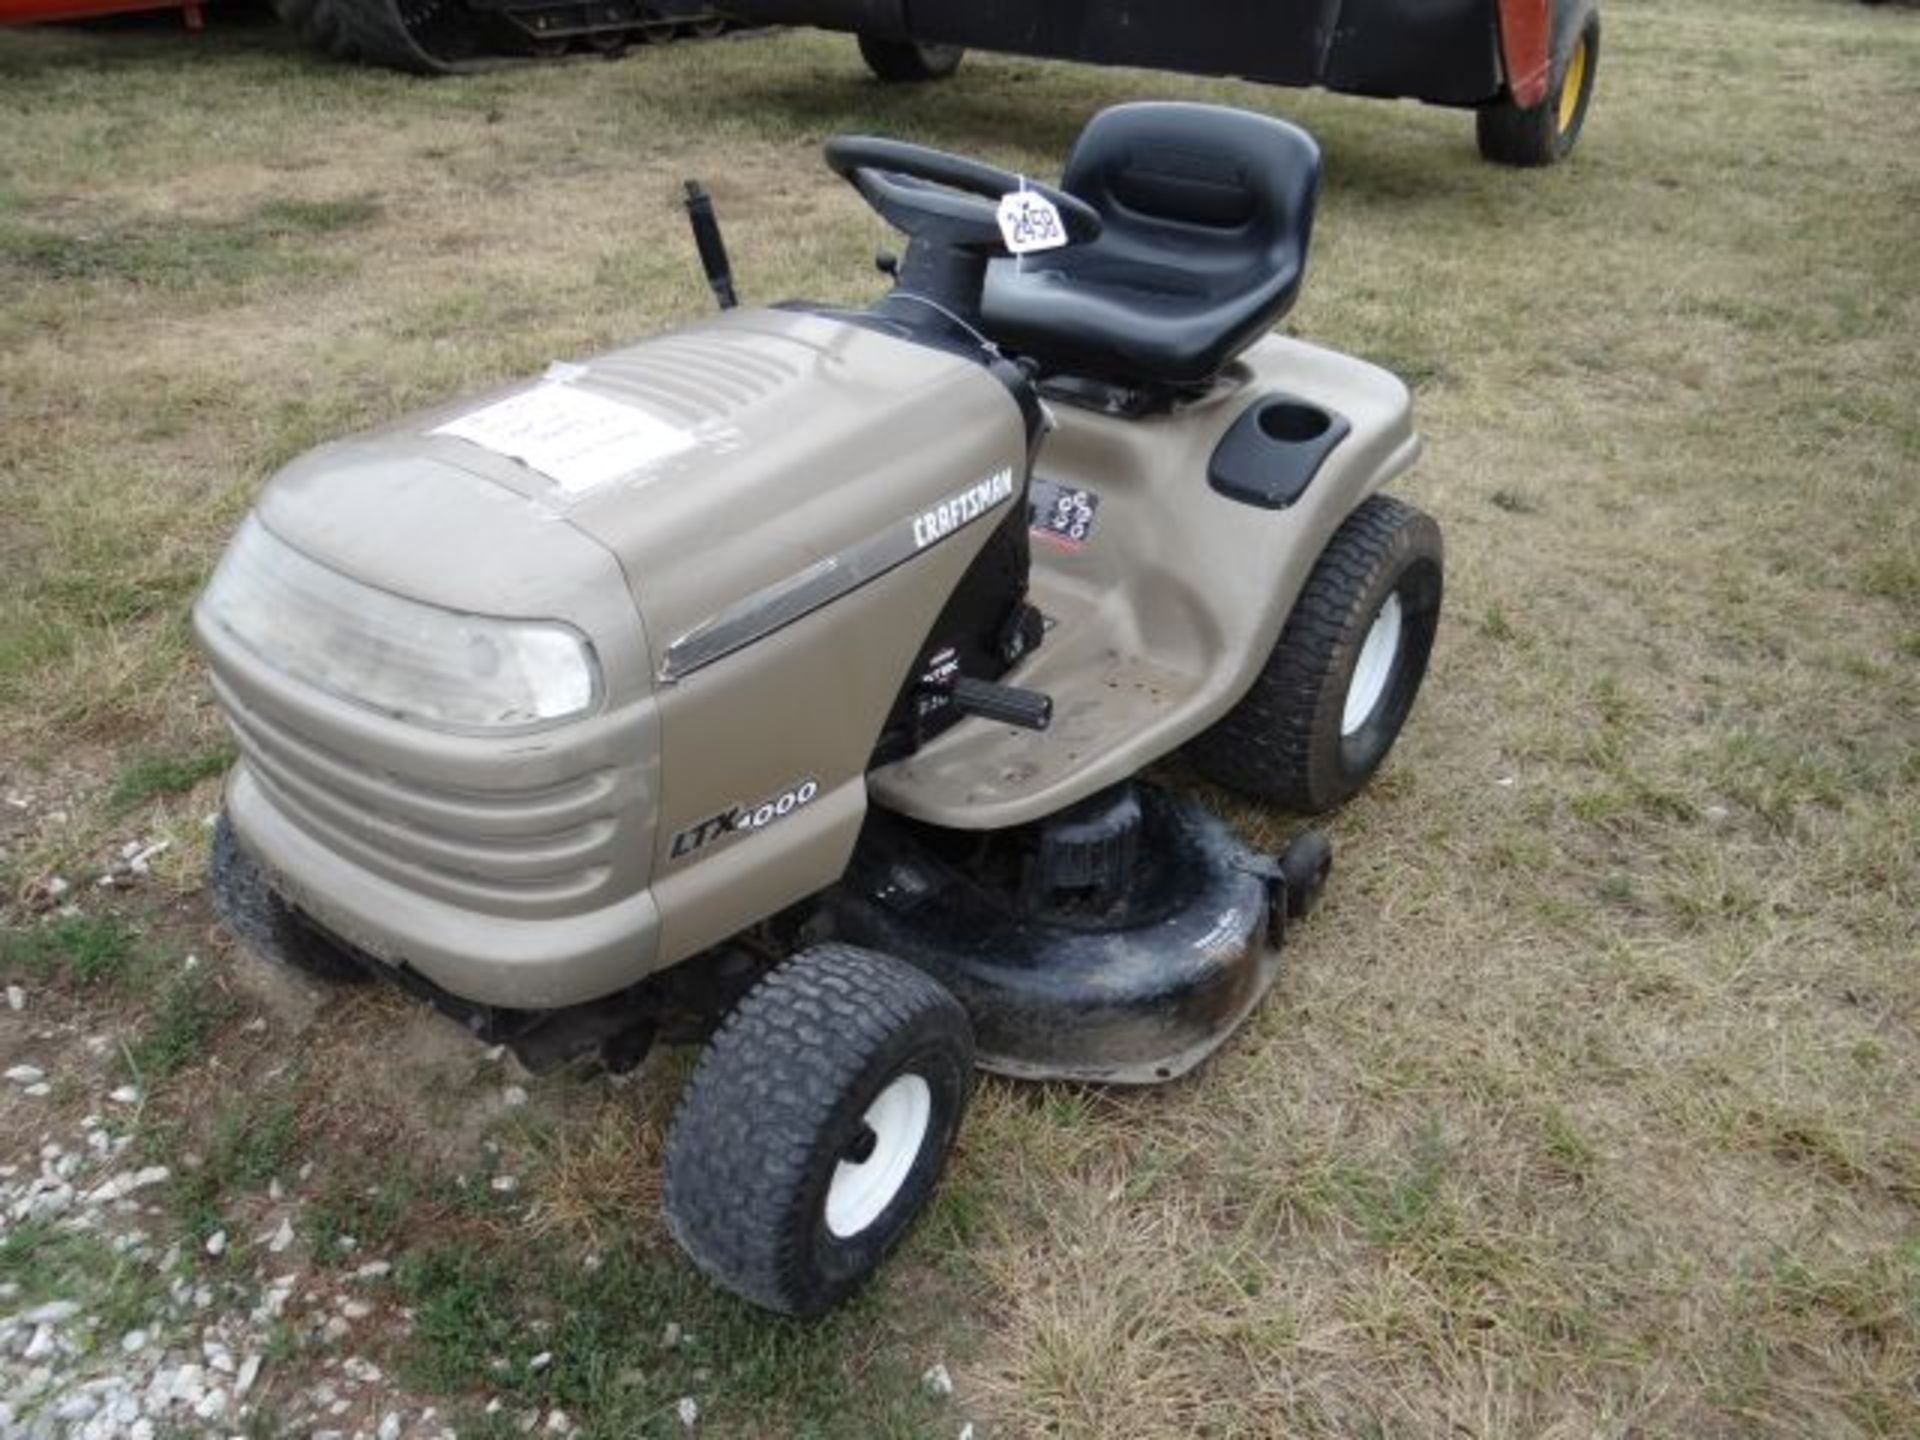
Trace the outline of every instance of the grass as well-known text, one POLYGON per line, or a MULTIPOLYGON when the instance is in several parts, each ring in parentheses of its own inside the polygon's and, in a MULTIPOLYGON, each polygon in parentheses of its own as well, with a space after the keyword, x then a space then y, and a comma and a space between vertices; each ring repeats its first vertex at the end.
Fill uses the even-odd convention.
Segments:
POLYGON ((778 1433, 810 1437, 905 1437, 936 1433, 950 1407, 920 1384, 918 1372, 877 1351, 878 1317, 873 1302, 858 1303, 817 1325, 774 1321, 712 1290, 672 1257, 624 1243, 596 1254, 592 1264, 536 1244, 529 1249, 434 1246, 414 1252, 399 1273, 399 1286, 416 1313, 416 1342, 405 1378, 435 1393, 490 1392, 517 1410, 556 1405, 575 1416, 591 1416, 598 1434, 664 1437, 684 1432, 675 1410, 681 1397, 694 1397, 705 1425, 725 1432, 778 1433))
POLYGON ((57 976, 78 987, 113 982, 125 976, 138 959, 138 931, 113 914, 60 918, 47 925, 0 929, 0 974, 10 978, 40 980, 57 976))
POLYGON ((144 1322, 164 1296, 164 1287, 149 1268, 93 1236, 57 1228, 52 1221, 32 1218, 14 1223, 0 1239, 0 1282, 17 1285, 20 1293, 8 1306, 11 1311, 54 1300, 80 1300, 97 1323, 98 1339, 105 1344, 115 1344, 123 1332, 144 1322))
POLYGON ((157 994, 143 1029, 126 1051, 127 1064, 135 1079, 147 1083, 166 1080, 198 1060, 223 1022, 232 1014, 234 1006, 213 979, 199 968, 156 981, 157 994))
POLYGON ((323 235, 366 223, 380 213, 377 201, 358 197, 331 201, 269 200, 239 218, 211 219, 187 216, 110 216, 81 228, 15 221, 0 223, 0 276, 11 272, 17 281, 111 282, 185 291, 237 286, 269 278, 324 275, 328 269, 312 254, 286 242, 310 234, 323 235))
POLYGON ((235 1012, 235 1003, 225 986, 196 956, 174 965, 132 925, 114 913, 95 913, 0 927, 0 978, 38 983, 53 982, 76 992, 110 995, 137 1017, 137 1026, 121 1053, 135 1080, 148 1084, 166 1080, 201 1059, 218 1029, 235 1012))
MULTIPOLYGON (((189 603, 264 477, 321 440, 703 313, 708 305, 674 195, 689 174, 714 190, 745 294, 858 301, 882 230, 816 160, 820 139, 843 129, 894 133, 1048 175, 1095 108, 1137 96, 1204 97, 1288 113, 1316 132, 1328 159, 1309 279, 1288 329, 1396 367, 1414 381, 1427 454, 1400 488, 1447 529, 1448 617, 1415 719, 1377 785, 1330 821, 1340 854, 1326 904, 1294 938, 1289 972, 1244 1037, 1191 1081, 1149 1094, 984 1084, 937 1205, 869 1301, 811 1331, 763 1320, 715 1296, 675 1257, 660 1227, 652 1172, 680 1070, 650 1063, 640 1085, 542 1085, 511 1127, 477 1120, 499 1087, 428 1069, 404 1006, 339 1000, 302 1034, 299 1085, 237 1108, 229 1148, 214 1146, 230 1093, 193 1117, 225 1206, 295 1155, 333 1158, 313 1210, 325 1258, 391 1250, 421 1316, 409 1374, 457 1403, 557 1401, 600 1434, 663 1433, 679 1393, 697 1394, 711 1434, 981 1432, 1017 1436, 1568 1434, 1886 1437, 1920 1434, 1920 1261, 1920 932, 1920 249, 1920 26, 1912 9, 1819 0, 1607 0, 1607 50, 1589 130, 1573 165, 1528 175, 1481 166, 1464 116, 1416 107, 976 55, 951 84, 920 90, 868 84, 845 39, 804 33, 431 83, 309 60, 264 26, 0 32, 9 121, 0 193, 0 787, 58 790, 69 823, 0 814, 8 877, 110 856, 130 818, 176 818, 177 887, 151 903, 190 906, 196 794, 228 752, 190 648, 189 603), (947 1408, 914 1385, 936 1358, 959 1383, 947 1408), (483 1177, 511 1164, 526 1202, 502 1203, 483 1177), (702 1337, 686 1354, 658 1344, 668 1319, 702 1337)), ((172 1072, 153 1106, 202 1101, 237 1071, 278 1063, 220 1020, 230 976, 190 981, 138 908, 113 922, 82 884, 80 918, 3 917, 0 964, 126 1031, 137 1063, 172 1072)), ((1236 806, 1247 833, 1277 844, 1293 820, 1236 806)))
POLYGON ((356 1254, 381 1249, 400 1237, 409 1223, 415 1220, 433 1191, 432 1182, 423 1178, 415 1166, 404 1162, 391 1162, 372 1171, 330 1176, 308 1211, 309 1245, 321 1263, 345 1264, 356 1254))
POLYGON ((127 811, 158 798, 186 794, 203 782, 223 775, 233 762, 236 753, 232 744, 218 744, 186 754, 152 754, 139 757, 125 766, 115 778, 107 797, 108 807, 117 812, 127 811))

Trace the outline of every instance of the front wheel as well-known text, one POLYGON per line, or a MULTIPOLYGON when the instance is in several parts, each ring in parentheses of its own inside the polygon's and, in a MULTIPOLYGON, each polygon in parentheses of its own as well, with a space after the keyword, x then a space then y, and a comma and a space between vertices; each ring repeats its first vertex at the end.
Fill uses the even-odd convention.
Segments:
POLYGON ((215 823, 208 863, 208 889, 214 909, 229 931, 266 959, 285 964, 319 980, 332 983, 353 983, 367 978, 367 971, 357 960, 310 929, 295 910, 273 890, 264 873, 241 846, 228 816, 222 811, 215 823))
POLYGON ((918 82, 948 77, 956 71, 965 53, 965 48, 959 45, 921 44, 916 42, 887 40, 863 34, 858 37, 860 53, 873 74, 882 81, 899 83, 918 82))
POLYGON ((671 1232, 699 1267, 725 1288, 766 1309, 795 1316, 819 1315, 862 1286, 906 1233, 932 1195, 970 1096, 974 1050, 968 1014, 949 992, 914 967, 881 954, 844 945, 823 945, 799 953, 768 975, 737 1005, 707 1047, 680 1102, 665 1156, 664 1205, 671 1232))
POLYGON ((1434 643, 1442 596, 1442 541, 1434 519, 1393 497, 1375 495, 1349 515, 1323 550, 1264 667, 1238 705, 1188 746, 1189 757, 1208 780, 1303 814, 1323 812, 1357 794, 1383 762, 1411 711, 1434 643))
POLYGON ((1521 108, 1508 97, 1478 110, 1476 119, 1477 139, 1482 157, 1495 163, 1527 167, 1549 166, 1569 156, 1578 141, 1591 101, 1600 55, 1601 24, 1595 0, 1564 0, 1558 5, 1547 93, 1538 104, 1521 108))

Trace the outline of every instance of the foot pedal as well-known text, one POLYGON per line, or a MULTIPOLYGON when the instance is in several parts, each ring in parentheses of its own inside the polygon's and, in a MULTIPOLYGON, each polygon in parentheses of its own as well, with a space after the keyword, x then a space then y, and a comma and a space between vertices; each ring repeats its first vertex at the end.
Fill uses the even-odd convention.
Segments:
POLYGON ((1051 723, 1052 699, 1046 694, 961 675, 954 680, 951 692, 953 704, 963 713, 1036 731, 1046 730, 1051 723))

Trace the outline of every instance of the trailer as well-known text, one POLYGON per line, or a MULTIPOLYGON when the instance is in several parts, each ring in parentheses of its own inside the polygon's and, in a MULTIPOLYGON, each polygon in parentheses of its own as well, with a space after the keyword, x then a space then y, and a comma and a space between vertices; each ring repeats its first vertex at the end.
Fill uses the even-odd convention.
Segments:
MULTIPOLYGON (((277 13, 307 44, 336 58, 427 74, 445 74, 584 50, 604 53, 686 37, 712 37, 736 25, 799 25, 852 33, 869 68, 884 82, 931 81, 953 74, 968 49, 1223 77, 1384 98, 1407 98, 1474 111, 1480 153, 1497 164, 1553 165, 1574 151, 1591 104, 1600 53, 1599 0, 1079 0, 272 0, 277 13)), ((0 0, 0 24, 76 18, 133 10, 180 8, 190 28, 200 28, 200 0, 0 0)))
MULTIPOLYGON (((276 15, 310 47, 337 59, 426 74, 448 74, 490 67, 506 61, 556 58, 573 51, 614 54, 632 45, 654 45, 684 37, 711 38, 735 23, 703 0, 421 0, 271 0, 276 15)), ((189 31, 203 28, 202 0, 0 0, 0 26, 78 20, 130 12, 179 9, 189 31)))
POLYGON ((1574 150, 1590 105, 1599 61, 1600 20, 1597 0, 1267 0, 1260 4, 1187 0, 726 0, 729 12, 757 22, 805 25, 853 33, 873 73, 887 81, 926 81, 952 74, 967 49, 1224 77, 1383 98, 1406 98, 1475 111, 1479 150, 1490 162, 1532 166, 1556 163, 1574 150))
POLYGON ((110 15, 156 10, 181 10, 186 28, 197 31, 204 27, 201 0, 0 0, 0 25, 20 25, 36 23, 74 21, 110 15))
POLYGON ((573 0, 274 0, 275 13, 310 46, 338 59, 364 62, 417 73, 446 74, 487 67, 503 60, 556 58, 578 49, 613 55, 635 44, 657 44, 683 37, 711 38, 726 30, 731 22, 702 0, 592 0, 586 4, 573 0))

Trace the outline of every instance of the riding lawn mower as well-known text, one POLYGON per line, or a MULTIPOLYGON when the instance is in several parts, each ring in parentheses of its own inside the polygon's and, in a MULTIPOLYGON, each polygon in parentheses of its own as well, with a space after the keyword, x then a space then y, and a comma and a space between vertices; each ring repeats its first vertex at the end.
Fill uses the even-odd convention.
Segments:
POLYGON ((823 1312, 867 1279, 927 1202, 960 1126, 976 1067, 1018 1077, 1145 1085, 1187 1074, 1231 1036, 1274 983, 1283 941, 1322 893, 1331 851, 1310 829, 1274 856, 1246 844, 1191 791, 1141 774, 1176 753, 1217 785, 1303 815, 1338 806, 1370 780, 1407 720, 1436 634, 1442 546, 1433 520, 1382 491, 1419 453, 1406 387, 1381 368, 1272 332, 1301 287, 1320 173, 1315 142, 1285 121, 1207 105, 1135 102, 1095 116, 1053 187, 971 159, 874 137, 832 139, 825 160, 907 241, 870 305, 739 306, 710 200, 689 184, 695 236, 721 310, 708 319, 312 450, 272 478, 197 603, 194 625, 240 751, 213 841, 211 888, 230 927, 259 951, 324 976, 384 975, 542 1071, 584 1055, 624 1071, 657 1040, 703 1043, 665 1149, 664 1207, 674 1236, 717 1282, 776 1312, 823 1312))

